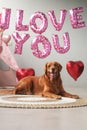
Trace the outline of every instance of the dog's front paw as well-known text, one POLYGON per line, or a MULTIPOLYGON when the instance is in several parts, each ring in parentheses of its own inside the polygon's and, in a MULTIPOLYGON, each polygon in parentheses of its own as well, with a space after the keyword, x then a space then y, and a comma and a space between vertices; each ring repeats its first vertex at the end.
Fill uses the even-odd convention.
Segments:
POLYGON ((59 95, 57 95, 52 93, 44 92, 46 93, 42 93, 42 96, 50 98, 59 99, 63 98, 59 95))
POLYGON ((71 98, 77 99, 81 98, 77 95, 72 95, 71 98))
POLYGON ((60 95, 56 95, 51 98, 60 99, 62 98, 60 95))

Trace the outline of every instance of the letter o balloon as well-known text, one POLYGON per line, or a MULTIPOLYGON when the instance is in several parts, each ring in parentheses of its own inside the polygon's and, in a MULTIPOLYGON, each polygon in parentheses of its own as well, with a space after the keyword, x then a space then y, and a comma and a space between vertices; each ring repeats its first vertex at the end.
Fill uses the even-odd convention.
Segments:
POLYGON ((41 33, 45 32, 45 30, 46 30, 48 26, 48 22, 47 18, 45 14, 41 12, 36 12, 31 16, 30 21, 30 27, 33 31, 34 32, 39 34, 43 34, 41 33), (36 20, 39 19, 41 20, 41 25, 40 26, 36 25, 39 23, 36 23, 36 20))

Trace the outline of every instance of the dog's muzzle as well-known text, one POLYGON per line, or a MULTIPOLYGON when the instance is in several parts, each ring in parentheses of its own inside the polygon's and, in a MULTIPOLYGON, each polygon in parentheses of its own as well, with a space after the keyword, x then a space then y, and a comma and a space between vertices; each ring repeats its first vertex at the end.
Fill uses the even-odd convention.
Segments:
POLYGON ((58 74, 55 69, 56 68, 53 68, 49 71, 51 72, 48 72, 50 78, 55 78, 59 75, 58 74))
POLYGON ((49 73, 49 77, 52 78, 56 78, 57 76, 57 74, 55 73, 49 73))

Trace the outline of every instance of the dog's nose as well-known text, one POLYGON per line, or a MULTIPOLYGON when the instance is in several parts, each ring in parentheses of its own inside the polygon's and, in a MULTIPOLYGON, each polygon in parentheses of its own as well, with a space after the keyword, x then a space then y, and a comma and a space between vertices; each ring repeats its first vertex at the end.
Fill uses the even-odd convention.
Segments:
POLYGON ((55 69, 56 68, 52 68, 52 73, 54 73, 55 69))

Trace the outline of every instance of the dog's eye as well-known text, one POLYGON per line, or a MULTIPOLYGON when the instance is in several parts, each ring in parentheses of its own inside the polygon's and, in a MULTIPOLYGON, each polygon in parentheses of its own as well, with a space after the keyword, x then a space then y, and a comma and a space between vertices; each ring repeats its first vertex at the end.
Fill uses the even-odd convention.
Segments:
POLYGON ((49 69, 50 65, 50 63, 48 66, 49 69))
POLYGON ((59 65, 55 63, 54 65, 55 67, 59 65))

